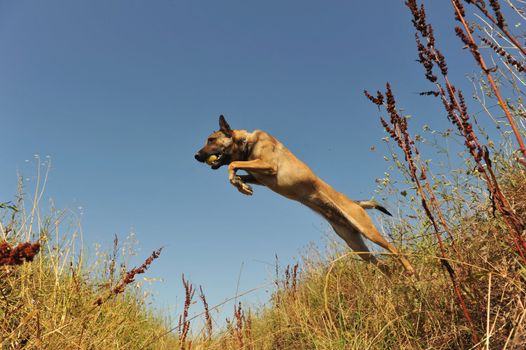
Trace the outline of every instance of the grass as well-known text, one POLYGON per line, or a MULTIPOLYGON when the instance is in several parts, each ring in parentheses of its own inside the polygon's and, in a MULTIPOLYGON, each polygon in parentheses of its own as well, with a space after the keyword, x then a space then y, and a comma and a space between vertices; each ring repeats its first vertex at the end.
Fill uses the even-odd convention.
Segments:
POLYGON ((426 129, 434 135, 442 135, 445 146, 439 145, 439 155, 445 147, 449 163, 454 156, 447 147, 452 139, 465 147, 454 161, 456 168, 442 170, 426 158, 419 148, 431 149, 423 135, 413 136, 408 116, 401 115, 390 84, 386 84, 386 91, 365 95, 390 117, 380 120, 388 135, 392 164, 388 170, 400 170, 401 178, 395 180, 388 175, 380 181, 380 193, 397 200, 391 207, 400 209, 398 218, 382 222, 383 227, 416 268, 417 276, 407 276, 394 258, 382 252, 389 276, 365 262, 336 242, 325 251, 308 251, 296 266, 276 267, 275 291, 269 302, 254 310, 237 302, 223 329, 215 330, 210 311, 224 305, 209 306, 201 287, 197 296, 195 287, 183 277, 185 297, 182 313, 175 328, 167 317, 151 309, 139 278, 152 263, 162 262, 161 251, 154 251, 139 267, 128 267, 119 256, 119 242, 116 238, 112 250, 91 255, 82 247, 80 226, 68 225, 67 212, 54 210, 45 217, 39 207, 46 176, 38 176, 37 189, 27 210, 22 195, 13 203, 0 203, 0 343, 2 349, 246 349, 526 349, 526 160, 523 94, 526 51, 506 24, 505 16, 515 11, 521 21, 524 16, 516 6, 504 11, 497 0, 487 2, 451 0, 452 9, 459 24, 454 31, 481 70, 481 77, 475 80, 477 109, 482 109, 495 123, 502 139, 494 142, 479 125, 480 117, 469 113, 464 93, 454 85, 425 10, 416 0, 408 0, 406 4, 413 18, 418 58, 433 89, 420 94, 438 98, 453 129, 440 132, 426 129), (466 15, 468 7, 477 11, 479 22, 472 26, 466 15), (495 53, 489 59, 483 60, 484 48, 495 53), (488 68, 486 62, 501 63, 503 68, 488 68), (203 311, 191 310, 199 299, 203 311), (482 36, 479 43, 473 32, 482 36))
MULTIPOLYGON (((207 349, 461 349, 477 348, 498 349, 523 349, 526 345, 526 287, 526 269, 517 255, 506 242, 505 222, 493 216, 491 208, 486 201, 486 212, 478 211, 464 217, 455 230, 464 231, 456 243, 463 262, 451 260, 450 265, 459 266, 455 274, 456 283, 460 286, 479 341, 473 344, 471 329, 457 303, 450 276, 441 262, 442 256, 432 239, 421 239, 414 245, 405 249, 408 257, 417 269, 418 277, 407 277, 395 259, 385 255, 384 259, 393 273, 388 277, 372 266, 365 264, 350 251, 338 249, 338 243, 328 252, 311 252, 304 257, 296 274, 295 267, 287 267, 276 281, 277 288, 270 302, 253 315, 244 314, 241 321, 234 315, 232 324, 208 345, 207 349)), ((526 171, 516 166, 513 173, 507 173, 501 184, 520 213, 526 210, 524 192, 517 190, 526 184, 526 171)), ((407 225, 396 225, 391 227, 395 234, 407 236, 407 225)), ((432 229, 417 233, 433 237, 432 229)))
MULTIPOLYGON (((55 212, 45 218, 40 212, 38 200, 38 191, 27 212, 21 197, 16 205, 4 203, 0 231, 3 247, 0 268, 0 348, 8 349, 138 349, 146 339, 157 334, 165 333, 169 325, 168 319, 150 309, 147 304, 148 300, 134 279, 146 269, 158 256, 156 251, 139 268, 129 269, 124 265, 119 266, 118 243, 116 239, 113 252, 99 252, 96 257, 87 258, 80 241, 81 235, 80 228, 75 226, 66 233, 61 232, 69 225, 66 212, 55 212), (28 251, 29 257, 17 253, 18 259, 9 258, 17 251, 28 251)), ((149 349, 172 349, 179 345, 176 336, 166 336, 149 349)))
MULTIPOLYGON (((98 254, 98 262, 87 264, 77 244, 77 232, 51 239, 58 221, 48 219, 34 239, 40 235, 41 250, 31 261, 16 265, 1 265, 0 291, 0 342, 3 349, 54 349, 58 348, 85 349, 283 349, 464 349, 473 347, 470 328, 458 307, 449 275, 441 263, 441 255, 433 239, 433 231, 428 227, 412 234, 421 238, 403 248, 417 270, 417 277, 407 277, 395 259, 387 255, 382 258, 392 272, 389 278, 373 266, 365 264, 354 254, 335 242, 326 252, 309 251, 298 265, 284 267, 275 279, 276 290, 269 303, 256 311, 246 310, 244 305, 237 304, 225 328, 212 334, 211 323, 191 332, 188 307, 193 304, 194 288, 186 281, 185 319, 179 322, 188 324, 181 342, 182 329, 177 328, 171 333, 168 320, 149 309, 142 290, 132 282, 124 283, 133 269, 117 268, 117 240, 113 250, 98 254), (114 291, 124 284, 122 294, 114 291)), ((478 209, 463 217, 454 230, 463 234, 456 244, 463 259, 455 277, 462 290, 476 330, 480 337, 479 346, 491 349, 520 349, 526 346, 525 269, 517 255, 506 241, 505 223, 493 213, 489 201, 478 203, 478 209)), ((502 189, 518 213, 526 213, 526 171, 511 163, 501 178, 502 189)), ((16 219, 11 234, 23 242, 29 233, 15 229, 31 219, 17 219, 23 212, 11 217, 13 209, 5 208, 4 218, 16 219)), ((395 237, 408 237, 409 226, 395 221, 388 228, 395 237)), ((199 318, 210 319, 210 314, 205 312, 199 318)), ((459 262, 452 260, 450 264, 458 266, 459 262)), ((64 218, 60 213, 54 218, 64 218)))

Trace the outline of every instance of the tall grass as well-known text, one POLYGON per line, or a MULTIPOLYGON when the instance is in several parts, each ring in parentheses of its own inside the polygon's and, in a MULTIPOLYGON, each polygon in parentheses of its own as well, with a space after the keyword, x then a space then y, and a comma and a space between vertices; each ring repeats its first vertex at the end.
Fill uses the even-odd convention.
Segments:
MULTIPOLYGON (((456 203, 459 207, 469 205, 477 210, 464 211, 462 216, 446 215, 446 220, 458 220, 450 226, 456 236, 455 251, 446 239, 443 253, 436 243, 433 226, 424 214, 419 225, 409 225, 403 220, 387 223, 385 228, 395 237, 415 238, 397 242, 399 246, 405 242, 404 250, 416 268, 418 278, 407 277, 393 259, 386 254, 383 260, 392 274, 388 277, 374 267, 363 263, 354 253, 341 248, 341 244, 334 243, 327 252, 308 251, 298 266, 286 267, 275 280, 276 289, 270 302, 258 311, 240 313, 240 307, 234 308, 232 318, 227 321, 227 327, 206 344, 207 349, 468 349, 522 349, 526 347, 526 269, 520 257, 504 236, 509 233, 502 218, 495 215, 490 199, 483 201, 456 203), (469 316, 468 322, 463 308, 459 306, 459 292, 469 316), (453 288, 452 277, 458 289, 453 288)), ((516 213, 523 215, 526 211, 526 171, 513 160, 496 158, 502 174, 498 177, 503 192, 512 203, 516 213)))
MULTIPOLYGON (((81 241, 81 229, 74 219, 68 218, 68 212, 55 210, 48 214, 42 214, 40 201, 46 177, 39 174, 34 199, 26 206, 22 186, 16 203, 3 203, 0 223, 0 345, 1 349, 136 349, 143 343, 144 339, 152 335, 164 333, 169 327, 168 319, 148 308, 144 291, 135 281, 161 253, 155 251, 140 267, 128 269, 124 264, 119 265, 119 241, 115 239, 113 253, 98 252, 97 256, 87 256, 81 241)), ((172 349, 180 343, 174 336, 166 336, 149 349, 172 349)))
POLYGON ((526 135, 524 95, 526 50, 520 44, 520 38, 507 23, 508 14, 525 21, 523 1, 452 0, 446 3, 459 24, 454 31, 482 73, 473 79, 475 104, 485 115, 471 113, 463 91, 456 87, 449 72, 447 58, 441 53, 426 8, 415 0, 406 2, 415 29, 416 54, 432 90, 420 94, 437 97, 452 128, 440 131, 426 125, 422 134, 413 129, 409 119, 398 108, 394 89, 387 83, 385 91, 365 95, 390 117, 380 119, 387 134, 388 158, 400 173, 396 182, 389 174, 379 181, 378 194, 391 201, 391 207, 398 208, 398 218, 381 221, 383 228, 417 268, 416 277, 406 276, 388 253, 378 253, 391 273, 387 276, 335 242, 325 251, 309 250, 298 264, 282 269, 276 264, 275 290, 269 302, 255 311, 238 301, 239 294, 219 305, 208 305, 204 292, 182 276, 185 298, 179 322, 173 327, 145 306, 145 299, 135 281, 162 252, 156 251, 138 268, 118 267, 118 239, 111 252, 99 255, 98 263, 88 264, 79 243, 80 233, 78 227, 67 235, 61 233, 65 212, 56 211, 44 218, 39 211, 40 191, 26 212, 22 196, 14 204, 2 203, 0 255, 0 338, 1 348, 144 349, 510 349, 526 349, 526 151, 523 140, 526 135), (450 158, 456 158, 454 169, 443 169, 429 160, 431 148, 426 136, 442 135, 433 145, 450 158), (210 312, 232 301, 232 314, 220 329, 210 312), (484 117, 493 122, 501 139, 491 138, 479 121, 484 117), (465 148, 457 154, 452 154, 448 146, 452 140, 465 148), (195 319, 201 319, 200 328, 195 329, 195 319))

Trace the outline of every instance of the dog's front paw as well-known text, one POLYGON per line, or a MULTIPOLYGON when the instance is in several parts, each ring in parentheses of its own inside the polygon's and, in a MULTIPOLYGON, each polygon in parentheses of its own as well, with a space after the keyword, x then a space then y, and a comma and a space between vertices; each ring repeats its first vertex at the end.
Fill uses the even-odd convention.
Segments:
POLYGON ((240 192, 246 195, 252 195, 253 193, 252 187, 249 185, 241 181, 240 186, 237 187, 239 191, 240 192))
POLYGON ((229 177, 229 180, 232 185, 236 187, 239 187, 239 183, 243 182, 242 181, 240 177, 236 175, 234 175, 229 177))
POLYGON ((231 184, 237 188, 239 192, 240 192, 246 195, 252 195, 253 193, 252 187, 249 185, 243 182, 240 177, 236 175, 237 176, 233 176, 230 180, 231 184))

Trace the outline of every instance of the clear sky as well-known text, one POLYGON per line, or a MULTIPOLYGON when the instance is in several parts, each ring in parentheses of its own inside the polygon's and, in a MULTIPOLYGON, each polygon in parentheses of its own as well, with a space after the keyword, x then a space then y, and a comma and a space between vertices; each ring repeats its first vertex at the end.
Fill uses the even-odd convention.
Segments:
MULTIPOLYGON (((81 212, 85 246, 92 247, 97 242, 110 249, 114 233, 124 238, 133 230, 139 242, 141 259, 160 245, 166 248, 147 275, 165 280, 152 286, 158 306, 181 307, 181 272, 196 285, 202 285, 212 305, 234 295, 240 274, 240 292, 271 281, 276 253, 284 265, 295 261, 310 242, 322 247, 328 225, 308 209, 257 186, 252 197, 243 196, 228 183, 226 169, 214 171, 194 160, 193 155, 203 145, 207 135, 218 128, 217 117, 223 113, 233 128, 264 130, 274 135, 338 190, 355 199, 369 199, 388 165, 383 159, 386 150, 376 108, 363 95, 364 88, 375 91, 391 80, 400 104, 417 117, 415 127, 426 123, 440 129, 447 125, 439 103, 417 96, 417 92, 430 89, 417 62, 410 16, 402 1, 183 1, 92 0, 0 1, 0 116, 2 141, 0 183, 0 201, 14 199, 17 170, 32 180, 35 174, 33 155, 50 156, 53 163, 44 200, 53 199, 57 207, 81 212)), ((435 24, 440 47, 450 56, 450 71, 467 84, 463 73, 477 70, 464 64, 471 58, 452 34, 450 3, 434 1, 428 15, 435 24)), ((265 290, 244 299, 251 302, 268 298, 265 290)))

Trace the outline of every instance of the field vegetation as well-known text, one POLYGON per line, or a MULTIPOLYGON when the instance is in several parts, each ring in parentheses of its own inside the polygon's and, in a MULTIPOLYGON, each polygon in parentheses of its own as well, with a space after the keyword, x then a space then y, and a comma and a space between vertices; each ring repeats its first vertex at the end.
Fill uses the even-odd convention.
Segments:
MULTIPOLYGON (((439 131, 423 116, 407 116, 398 105, 395 86, 402 86, 403 82, 389 82, 377 92, 364 91, 366 96, 380 112, 379 127, 385 128, 388 168, 384 177, 378 180, 377 198, 394 210, 394 219, 378 219, 382 228, 415 266, 417 275, 407 276, 393 257, 383 252, 378 253, 387 266, 388 273, 366 263, 334 241, 325 251, 308 250, 297 264, 283 267, 276 263, 275 290, 270 301, 262 306, 233 305, 232 315, 223 322, 212 319, 211 310, 224 305, 208 305, 202 289, 197 289, 183 277, 185 300, 180 317, 174 322, 150 308, 140 279, 152 263, 162 263, 162 250, 155 251, 138 267, 127 266, 116 237, 113 248, 90 257, 82 248, 80 227, 70 226, 64 231, 66 212, 57 210, 45 215, 40 212, 41 187, 26 204, 22 186, 18 198, 0 205, 0 342, 2 349, 403 349, 526 349, 526 147, 524 143, 526 114, 524 103, 526 79, 524 35, 520 32, 526 18, 526 4, 521 0, 451 0, 442 5, 449 6, 457 24, 450 32, 466 55, 470 55, 480 74, 472 77, 473 91, 462 91, 458 86, 460 77, 449 76, 449 67, 454 64, 442 52, 432 24, 433 17, 419 1, 407 0, 406 4, 415 32, 415 56, 423 69, 422 85, 428 84, 428 89, 420 94, 434 106, 441 106, 449 127, 439 131), (426 126, 418 129, 412 125, 416 120, 426 126)), ((371 107, 371 117, 378 113, 371 107)))

